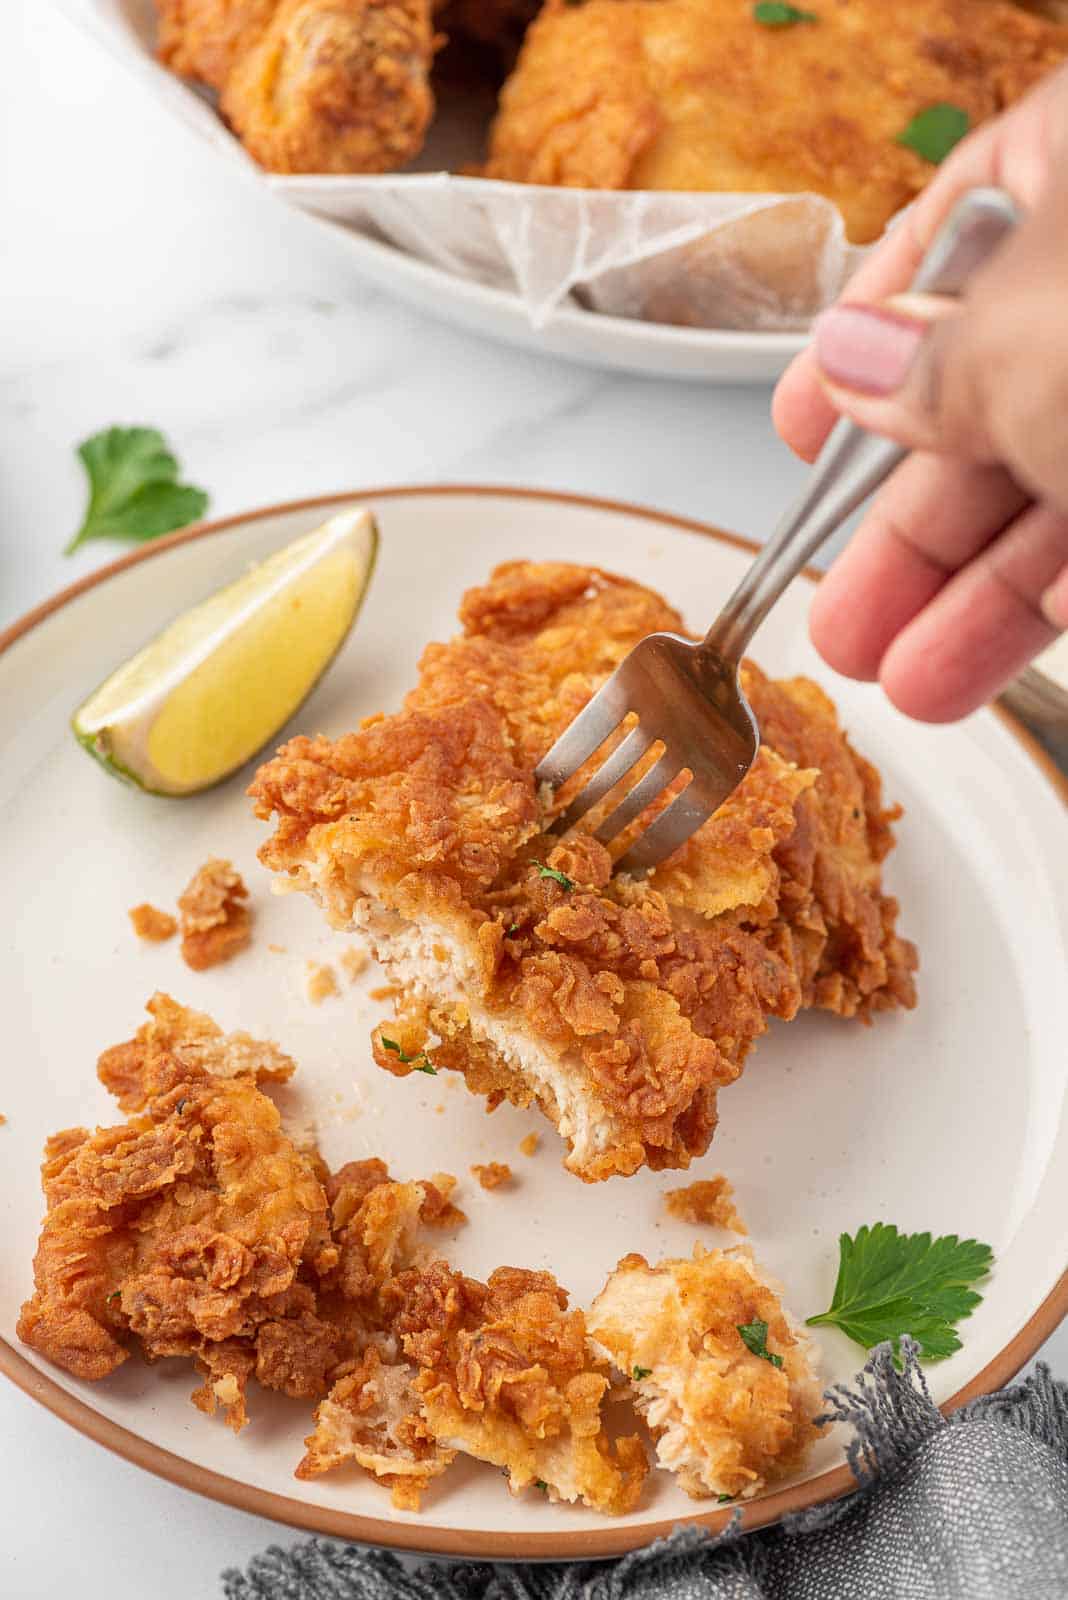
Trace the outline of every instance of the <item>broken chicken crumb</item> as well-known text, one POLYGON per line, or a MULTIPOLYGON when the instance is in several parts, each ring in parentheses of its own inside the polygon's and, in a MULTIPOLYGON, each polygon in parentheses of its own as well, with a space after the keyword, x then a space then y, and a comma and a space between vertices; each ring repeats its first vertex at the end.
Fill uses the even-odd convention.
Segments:
POLYGON ((734 1204, 732 1185, 724 1175, 719 1174, 708 1180, 700 1180, 683 1187, 667 1191, 664 1197, 666 1208, 671 1215, 692 1223, 704 1223, 725 1228, 738 1234, 747 1235, 748 1230, 734 1204))
POLYGON ((524 1137, 520 1142, 518 1147, 521 1153, 528 1157, 532 1157, 536 1152, 540 1143, 540 1135, 536 1132, 531 1132, 524 1137))
POLYGON ((485 1164, 475 1164, 471 1166, 470 1170, 484 1190, 494 1190, 501 1186, 510 1182, 512 1178, 512 1172, 507 1163, 490 1162, 485 1164))
POLYGON ((340 962, 350 982, 354 982, 366 969, 370 961, 369 953, 360 946, 348 946, 340 953, 340 962))
POLYGON ((338 986, 333 968, 327 964, 310 961, 306 963, 305 978, 305 991, 308 1002, 318 1005, 325 999, 338 993, 338 986))
POLYGON ((251 933, 251 911, 243 902, 248 898, 248 891, 240 875, 229 860, 214 858, 204 863, 194 875, 179 899, 182 958, 193 971, 200 971, 230 959, 249 944, 251 933))
POLYGON ((148 903, 142 903, 130 909, 128 915, 136 935, 141 939, 152 943, 163 942, 171 938, 177 932, 178 922, 171 914, 148 903))

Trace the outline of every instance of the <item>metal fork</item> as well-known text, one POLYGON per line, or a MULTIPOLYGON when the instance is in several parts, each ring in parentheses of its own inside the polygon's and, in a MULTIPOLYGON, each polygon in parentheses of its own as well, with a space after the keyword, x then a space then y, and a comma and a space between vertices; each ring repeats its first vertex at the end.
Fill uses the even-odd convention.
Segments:
MULTIPOLYGON (((652 634, 638 643, 552 746, 535 769, 535 778, 555 791, 577 773, 614 734, 618 741, 552 827, 555 832, 567 831, 630 775, 636 780, 595 830, 596 838, 610 845, 684 774, 690 774, 684 788, 667 801, 616 863, 618 870, 637 872, 651 869, 679 848, 731 794, 750 768, 759 748, 759 728, 739 683, 739 665, 753 635, 777 599, 825 541, 889 475, 907 453, 900 445, 873 435, 842 418, 833 429, 800 495, 700 643, 669 633, 652 634)), ((996 188, 976 188, 964 195, 942 227, 911 285, 913 290, 955 296, 1013 228, 1018 214, 1010 196, 996 188)))

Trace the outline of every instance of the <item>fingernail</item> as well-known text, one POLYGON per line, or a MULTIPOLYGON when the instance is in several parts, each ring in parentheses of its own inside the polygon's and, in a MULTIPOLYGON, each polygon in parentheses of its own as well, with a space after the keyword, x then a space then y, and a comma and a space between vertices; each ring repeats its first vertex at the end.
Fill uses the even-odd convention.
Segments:
POLYGON ((826 376, 834 383, 871 395, 889 395, 901 387, 928 329, 928 323, 883 309, 840 304, 822 313, 815 321, 815 349, 818 362, 826 376))

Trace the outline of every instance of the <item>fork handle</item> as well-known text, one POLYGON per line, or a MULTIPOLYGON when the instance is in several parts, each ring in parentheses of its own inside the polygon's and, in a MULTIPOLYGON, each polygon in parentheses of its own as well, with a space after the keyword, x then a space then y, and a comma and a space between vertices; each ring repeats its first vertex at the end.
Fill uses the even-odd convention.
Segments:
MULTIPOLYGON (((769 610, 818 549, 890 474, 908 452, 895 442, 869 433, 844 417, 834 426, 798 499, 780 523, 707 634, 701 646, 730 661, 738 662, 769 610)), ((939 232, 910 287, 914 291, 958 296, 974 270, 983 264, 1015 226, 1019 214, 1010 196, 1000 188, 973 188, 958 203, 939 232)))

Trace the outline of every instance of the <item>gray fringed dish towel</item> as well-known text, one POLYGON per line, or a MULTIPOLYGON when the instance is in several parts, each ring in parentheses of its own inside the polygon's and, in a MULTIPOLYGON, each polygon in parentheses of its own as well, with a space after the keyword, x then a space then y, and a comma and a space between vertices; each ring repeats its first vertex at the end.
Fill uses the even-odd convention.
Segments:
POLYGON ((412 1573, 389 1554, 312 1539, 287 1551, 274 1546, 251 1563, 246 1573, 223 1574, 225 1600, 1064 1600, 1068 1595, 1068 1387, 1041 1365, 1023 1384, 973 1402, 946 1421, 931 1401, 910 1340, 905 1342, 904 1370, 895 1370, 889 1344, 878 1347, 854 1386, 827 1391, 828 1419, 849 1424, 855 1430, 848 1457, 859 1487, 849 1498, 795 1516, 775 1527, 742 1537, 731 1527, 715 1539, 692 1525, 680 1525, 669 1537, 611 1564, 512 1566, 427 1564, 412 1573))

